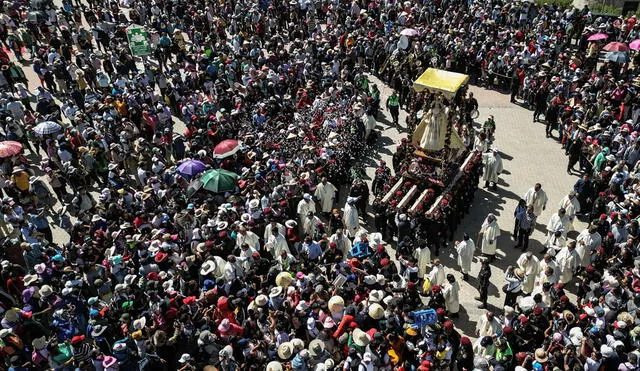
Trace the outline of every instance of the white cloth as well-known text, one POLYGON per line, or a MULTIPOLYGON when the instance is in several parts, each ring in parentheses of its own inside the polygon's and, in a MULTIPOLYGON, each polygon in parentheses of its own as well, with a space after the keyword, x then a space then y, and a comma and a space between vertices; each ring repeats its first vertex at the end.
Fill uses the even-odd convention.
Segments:
POLYGON ((476 334, 479 339, 486 336, 493 336, 501 332, 502 327, 498 319, 494 316, 490 321, 485 313, 480 316, 480 318, 476 326, 476 334))
POLYGON ((533 205, 534 209, 534 214, 538 216, 542 214, 543 209, 548 201, 546 193, 541 188, 537 193, 533 187, 526 192, 523 198, 526 202, 526 205, 533 205))
POLYGON ((495 255, 497 248, 497 239, 500 235, 500 229, 498 225, 496 219, 489 223, 485 220, 481 228, 480 233, 482 234, 481 243, 481 250, 483 254, 490 255, 495 255))
POLYGON ((236 239, 236 247, 240 247, 242 244, 247 243, 248 245, 256 250, 260 250, 260 247, 259 238, 254 232, 247 230, 245 234, 239 233, 237 234, 236 239))
POLYGON ((601 246, 602 240, 601 235, 597 232, 593 233, 589 233, 588 229, 585 229, 577 236, 576 241, 576 251, 580 257, 579 261, 579 265, 583 267, 588 267, 591 263, 591 253, 601 246))
POLYGON ((458 313, 460 309, 459 295, 460 287, 458 282, 451 283, 447 283, 444 287, 442 291, 443 295, 445 299, 445 304, 446 308, 449 313, 458 313))
POLYGON ((576 197, 570 198, 567 194, 561 201, 558 208, 564 208, 569 219, 567 226, 568 231, 572 231, 575 230, 573 223, 575 218, 576 214, 580 212, 580 204, 576 197))
POLYGON ((327 213, 331 212, 336 195, 337 190, 334 185, 328 182, 324 185, 322 182, 318 184, 314 195, 318 199, 320 204, 320 208, 322 212, 327 213))
POLYGON ((270 251, 273 257, 277 257, 280 256, 281 251, 284 250, 289 254, 291 253, 288 246, 286 239, 283 234, 278 234, 277 236, 271 235, 265 244, 265 248, 270 251))
POLYGON ((346 203, 344 207, 344 216, 343 220, 346 228, 348 236, 355 237, 359 228, 358 210, 354 204, 350 203, 346 203))
POLYGON ((441 264, 437 265, 434 265, 431 271, 430 272, 428 277, 432 287, 436 285, 442 286, 446 280, 446 278, 444 268, 441 264))
POLYGON ((483 153, 483 159, 484 169, 483 180, 486 182, 491 182, 497 184, 499 175, 503 170, 503 166, 501 157, 496 153, 483 153))
POLYGON ((431 254, 429 248, 425 246, 424 248, 416 248, 414 252, 414 257, 417 259, 418 277, 422 279, 426 273, 427 265, 429 265, 431 261, 431 254))
POLYGON ((457 261, 463 274, 468 274, 470 271, 475 249, 475 243, 470 239, 462 241, 455 246, 458 255, 457 257, 457 261))
POLYGON ((527 253, 523 253, 517 260, 517 265, 526 273, 523 280, 522 289, 523 293, 528 294, 532 292, 534 288, 536 279, 540 268, 539 259, 534 255, 528 258, 527 253))
POLYGON ((311 200, 307 201, 306 199, 301 199, 303 200, 300 200, 297 206, 297 213, 301 219, 302 220, 306 217, 309 211, 313 212, 315 214, 316 210, 315 203, 311 200))
POLYGON ((550 218, 547 226, 548 236, 548 240, 552 236, 558 231, 562 231, 562 236, 566 238, 567 228, 568 222, 569 224, 569 219, 567 215, 561 216, 557 213, 554 213, 550 218))
POLYGON ((565 283, 569 283, 573 278, 574 273, 579 265, 580 258, 578 254, 575 250, 570 251, 568 247, 564 247, 556 256, 556 261, 558 265, 560 275, 559 282, 565 283))
POLYGON ((337 249, 341 251, 345 257, 350 250, 352 245, 350 240, 344 235, 340 236, 337 234, 333 234, 333 235, 329 237, 329 242, 332 243, 332 242, 337 244, 337 249))

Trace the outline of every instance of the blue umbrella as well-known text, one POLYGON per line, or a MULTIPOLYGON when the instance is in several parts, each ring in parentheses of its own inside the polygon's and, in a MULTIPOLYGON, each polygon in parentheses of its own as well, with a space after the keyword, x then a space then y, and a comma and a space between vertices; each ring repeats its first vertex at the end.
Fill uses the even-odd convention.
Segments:
POLYGON ((182 174, 191 176, 196 175, 207 169, 207 165, 200 161, 196 160, 187 160, 180 164, 177 168, 178 172, 182 174))
POLYGON ((615 63, 625 63, 630 61, 629 57, 627 53, 618 51, 613 51, 615 52, 610 52, 605 55, 605 59, 611 61, 615 63))

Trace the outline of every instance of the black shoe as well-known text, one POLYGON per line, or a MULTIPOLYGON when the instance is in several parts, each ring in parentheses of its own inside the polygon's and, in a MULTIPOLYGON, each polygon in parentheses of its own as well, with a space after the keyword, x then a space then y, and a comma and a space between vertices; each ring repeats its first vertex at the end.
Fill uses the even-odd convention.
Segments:
POLYGON ((486 309, 487 307, 488 306, 484 303, 482 304, 477 306, 477 308, 482 309, 486 309))
POLYGON ((474 300, 482 302, 484 300, 482 298, 478 297, 474 297, 474 300))
POLYGON ((462 280, 463 279, 464 281, 468 281, 469 279, 469 278, 468 274, 463 274, 462 280))

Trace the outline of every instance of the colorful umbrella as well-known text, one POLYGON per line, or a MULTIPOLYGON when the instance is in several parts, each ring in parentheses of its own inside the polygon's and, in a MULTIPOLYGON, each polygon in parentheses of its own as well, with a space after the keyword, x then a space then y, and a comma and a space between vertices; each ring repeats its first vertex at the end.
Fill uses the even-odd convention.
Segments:
POLYGON ((224 192, 233 190, 236 187, 238 176, 237 174, 223 169, 213 169, 206 172, 201 176, 200 180, 203 184, 203 188, 216 193, 224 192))
POLYGON ((23 145, 20 143, 16 141, 2 141, 4 142, 0 142, 0 158, 6 158, 17 154, 23 149, 23 145))
POLYGON ((46 121, 39 123, 34 129, 34 131, 38 134, 42 135, 58 133, 62 130, 62 126, 55 122, 51 121, 46 121))
POLYGON ((629 45, 629 48, 633 50, 640 50, 640 39, 635 39, 637 40, 633 40, 629 45))
POLYGON ((627 54, 623 52, 619 52, 615 51, 617 52, 610 52, 605 55, 605 59, 616 63, 625 63, 629 61, 629 58, 627 54))
POLYGON ((410 37, 417 36, 421 35, 420 34, 419 31, 416 30, 412 28, 405 28, 399 33, 402 35, 410 37))
POLYGON ((230 139, 226 139, 217 144, 214 149, 213 153, 213 157, 218 159, 222 159, 230 156, 236 153, 240 148, 240 143, 236 140, 230 139))
POLYGON ((588 37, 587 41, 594 41, 607 39, 609 36, 606 34, 601 33, 597 33, 588 37))
POLYGON ((200 161, 196 160, 187 160, 178 165, 177 169, 181 174, 186 175, 192 176, 201 173, 206 170, 207 165, 200 161))
POLYGON ((626 44, 619 42, 611 42, 609 43, 603 47, 603 51, 604 50, 608 52, 626 52, 630 49, 629 48, 626 44))

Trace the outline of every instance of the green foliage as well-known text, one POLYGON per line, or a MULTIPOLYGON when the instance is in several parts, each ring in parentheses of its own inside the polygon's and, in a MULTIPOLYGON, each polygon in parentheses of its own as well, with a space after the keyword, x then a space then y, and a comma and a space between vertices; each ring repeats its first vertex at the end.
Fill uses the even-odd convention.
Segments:
POLYGON ((573 6, 573 0, 544 0, 542 1, 537 1, 535 2, 541 5, 542 4, 554 5, 556 6, 563 9, 568 8, 573 6))

